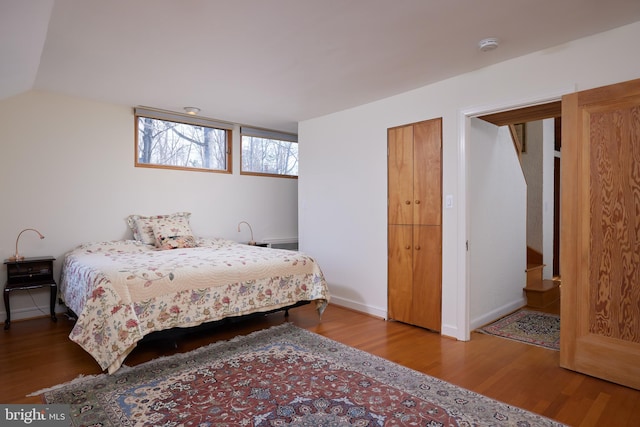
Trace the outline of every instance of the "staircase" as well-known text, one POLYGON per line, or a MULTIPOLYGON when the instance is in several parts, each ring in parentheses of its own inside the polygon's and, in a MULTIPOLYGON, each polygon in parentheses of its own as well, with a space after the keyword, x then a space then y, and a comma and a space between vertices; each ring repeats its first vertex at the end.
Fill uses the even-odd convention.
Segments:
POLYGON ((543 279, 543 269, 545 265, 542 262, 542 254, 541 254, 527 247, 527 258, 526 281, 526 285, 524 289, 527 299, 527 305, 534 308, 545 308, 557 301, 560 297, 560 280, 553 280, 543 279))

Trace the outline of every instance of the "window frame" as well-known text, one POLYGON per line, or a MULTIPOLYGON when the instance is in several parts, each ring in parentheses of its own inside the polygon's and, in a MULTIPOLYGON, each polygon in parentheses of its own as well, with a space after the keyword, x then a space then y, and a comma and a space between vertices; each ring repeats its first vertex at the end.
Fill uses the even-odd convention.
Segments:
POLYGON ((240 164, 239 166, 241 175, 259 176, 294 179, 298 179, 299 174, 297 175, 282 174, 248 171, 243 170, 243 151, 244 136, 251 137, 260 138, 268 140, 272 140, 288 142, 298 144, 298 139, 296 134, 276 131, 267 129, 245 126, 241 126, 240 131, 240 164))
POLYGON ((134 166, 138 167, 159 169, 176 170, 217 173, 231 174, 233 170, 233 159, 232 155, 233 139, 232 137, 234 125, 229 123, 198 116, 194 116, 167 111, 143 107, 135 107, 134 112, 134 166), (194 126, 200 126, 225 131, 226 146, 225 149, 226 169, 203 168, 184 166, 179 166, 151 163, 143 163, 139 161, 139 118, 149 118, 155 120, 165 121, 194 126))

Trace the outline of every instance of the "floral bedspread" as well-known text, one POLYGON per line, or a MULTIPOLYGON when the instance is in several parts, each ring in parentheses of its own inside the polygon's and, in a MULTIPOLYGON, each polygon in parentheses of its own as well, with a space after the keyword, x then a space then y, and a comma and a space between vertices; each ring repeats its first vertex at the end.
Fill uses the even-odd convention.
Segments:
POLYGON ((162 250, 131 240, 82 244, 65 255, 60 286, 60 296, 66 305, 79 316, 69 338, 94 357, 102 369, 112 373, 119 369, 126 357, 143 337, 152 332, 177 327, 188 327, 229 317, 281 308, 302 301, 315 301, 318 313, 322 314, 329 300, 329 292, 322 272, 313 258, 299 252, 250 246, 223 239, 198 239, 198 247, 184 249, 162 250))

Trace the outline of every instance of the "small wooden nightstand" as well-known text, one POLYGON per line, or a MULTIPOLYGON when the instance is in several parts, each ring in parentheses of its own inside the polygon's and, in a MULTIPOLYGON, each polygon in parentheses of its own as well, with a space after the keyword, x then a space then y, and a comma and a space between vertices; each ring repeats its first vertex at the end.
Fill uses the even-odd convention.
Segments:
POLYGON ((5 260, 4 263, 7 267, 7 280, 4 290, 4 302, 6 313, 5 330, 10 329, 10 311, 9 292, 16 290, 25 290, 39 288, 46 286, 50 286, 50 310, 51 318, 54 322, 57 321, 55 313, 55 302, 57 294, 57 285, 53 277, 53 262, 55 258, 49 256, 47 257, 38 257, 26 258, 19 260, 5 260))

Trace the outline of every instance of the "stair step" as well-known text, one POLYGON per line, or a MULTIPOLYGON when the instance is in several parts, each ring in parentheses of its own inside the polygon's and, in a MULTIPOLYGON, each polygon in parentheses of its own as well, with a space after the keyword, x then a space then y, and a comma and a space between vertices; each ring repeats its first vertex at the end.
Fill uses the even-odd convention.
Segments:
POLYGON ((557 301, 560 297, 560 284, 558 281, 548 280, 542 280, 542 281, 527 285, 524 289, 527 299, 527 305, 536 308, 543 308, 548 306, 557 301))
POLYGON ((529 284, 523 289, 535 292, 545 292, 559 287, 558 283, 552 280, 543 280, 540 282, 535 284, 529 285, 529 284))

